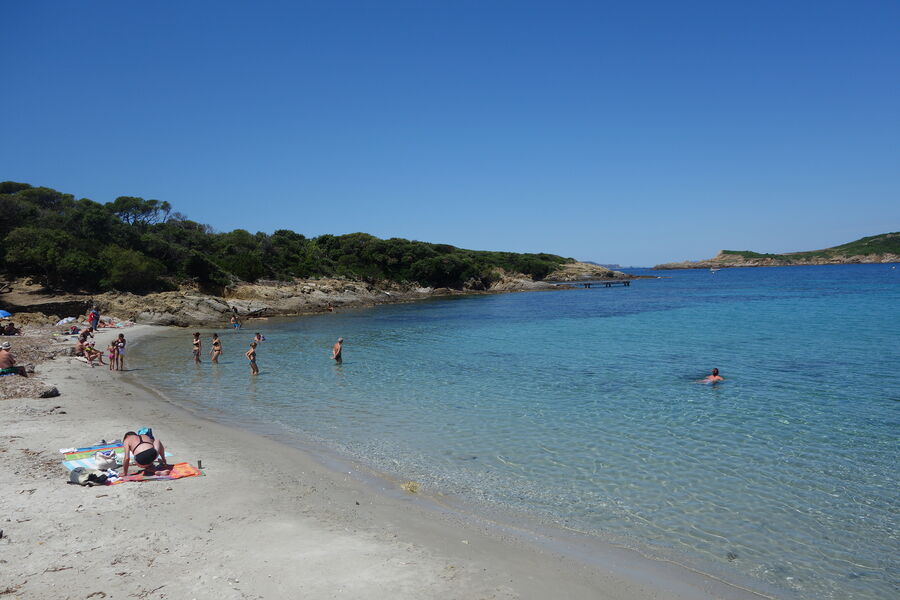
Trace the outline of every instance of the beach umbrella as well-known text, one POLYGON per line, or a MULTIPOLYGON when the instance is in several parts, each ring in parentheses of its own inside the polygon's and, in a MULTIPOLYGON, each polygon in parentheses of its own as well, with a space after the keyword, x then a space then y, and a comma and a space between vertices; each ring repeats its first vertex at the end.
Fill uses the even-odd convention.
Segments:
POLYGON ((4 310, 0 310, 0 318, 8 318, 12 316, 12 313, 9 312, 4 310))

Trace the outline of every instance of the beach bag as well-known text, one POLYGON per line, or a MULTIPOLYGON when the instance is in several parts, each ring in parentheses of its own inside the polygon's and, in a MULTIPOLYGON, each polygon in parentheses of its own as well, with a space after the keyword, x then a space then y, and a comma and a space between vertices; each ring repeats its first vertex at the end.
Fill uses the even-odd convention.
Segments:
POLYGON ((69 483, 84 486, 107 485, 108 476, 101 471, 94 469, 89 469, 82 467, 77 467, 70 472, 70 478, 69 483))
POLYGON ((94 457, 96 468, 101 471, 105 471, 111 469, 116 469, 118 465, 115 453, 114 451, 98 451, 94 457))

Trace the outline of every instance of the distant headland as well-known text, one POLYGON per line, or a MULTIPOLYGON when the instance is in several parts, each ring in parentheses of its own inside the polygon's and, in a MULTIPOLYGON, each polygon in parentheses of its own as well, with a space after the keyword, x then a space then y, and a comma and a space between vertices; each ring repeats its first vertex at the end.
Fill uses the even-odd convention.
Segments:
POLYGON ((652 268, 659 270, 680 269, 750 267, 814 265, 871 263, 889 263, 900 262, 900 232, 892 232, 862 238, 858 240, 834 247, 818 250, 779 254, 761 253, 750 251, 721 250, 714 258, 697 261, 687 261, 659 264, 652 268))

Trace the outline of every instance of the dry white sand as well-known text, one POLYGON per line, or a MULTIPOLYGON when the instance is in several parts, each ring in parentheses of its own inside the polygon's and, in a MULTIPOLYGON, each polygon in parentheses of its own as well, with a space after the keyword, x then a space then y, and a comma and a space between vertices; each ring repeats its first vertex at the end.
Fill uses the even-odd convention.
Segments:
MULTIPOLYGON (((439 503, 397 491, 396 482, 373 478, 352 464, 348 472, 326 467, 313 455, 266 438, 201 419, 135 385, 135 373, 115 373, 64 357, 38 365, 38 375, 61 390, 58 398, 0 401, 0 597, 28 599, 150 598, 155 599, 305 598, 618 599, 759 598, 763 597, 667 562, 648 560, 632 552, 573 539, 536 543, 534 534, 515 527, 494 525, 484 518, 441 509, 439 503), (178 461, 202 462, 206 476, 172 481, 134 483, 92 488, 69 485, 59 449, 120 438, 124 431, 150 426, 178 461)), ((153 328, 139 326, 126 331, 132 346, 153 328)))

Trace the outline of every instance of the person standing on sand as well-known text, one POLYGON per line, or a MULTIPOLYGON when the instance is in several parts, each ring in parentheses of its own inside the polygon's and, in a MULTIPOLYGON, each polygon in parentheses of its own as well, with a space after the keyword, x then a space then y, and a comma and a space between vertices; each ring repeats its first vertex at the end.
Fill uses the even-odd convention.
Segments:
POLYGON ((124 334, 120 333, 115 341, 117 349, 116 355, 117 367, 118 370, 122 371, 126 370, 124 368, 125 361, 124 357, 125 353, 126 341, 124 334))
POLYGON ((8 342, 3 342, 0 346, 0 375, 16 374, 27 378, 26 370, 24 366, 16 366, 15 360, 10 351, 12 345, 8 342))
POLYGON ((192 351, 195 364, 201 364, 200 356, 202 349, 202 342, 200 339, 200 333, 196 331, 193 335, 192 347, 192 351))
POLYGON ((218 358, 222 352, 221 342, 217 333, 213 333, 212 338, 212 342, 211 359, 212 363, 218 363, 218 358))
POLYGON ((116 366, 117 358, 117 345, 114 340, 108 344, 107 350, 109 361, 109 370, 115 370, 116 366))
POLYGON ((339 337, 337 341, 334 345, 332 350, 332 354, 331 358, 336 361, 336 364, 342 364, 342 350, 343 338, 339 337))
POLYGON ((249 350, 245 354, 250 364, 251 372, 252 375, 258 375, 259 371, 258 366, 256 360, 256 354, 257 342, 251 342, 249 350))

